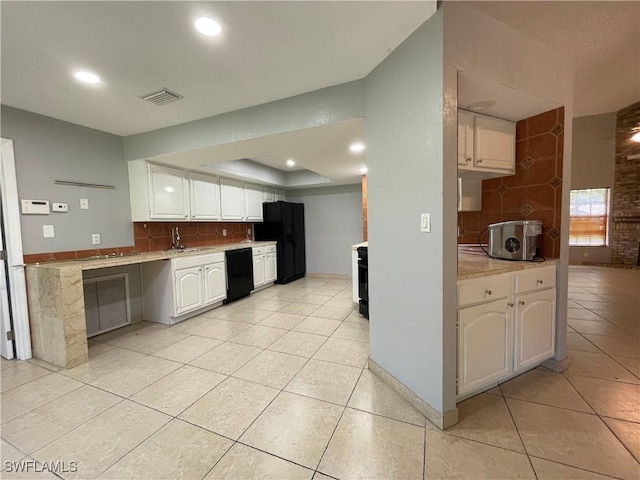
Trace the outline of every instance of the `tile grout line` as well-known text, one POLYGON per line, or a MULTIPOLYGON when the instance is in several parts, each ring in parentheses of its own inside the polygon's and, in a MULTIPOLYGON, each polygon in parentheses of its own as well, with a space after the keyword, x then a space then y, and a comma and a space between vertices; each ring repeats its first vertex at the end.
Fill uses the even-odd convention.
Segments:
POLYGON ((516 430, 516 432, 524 450, 524 454, 525 454, 533 472, 536 480, 538 480, 538 475, 531 459, 525 443, 519 430, 518 425, 516 421, 510 408, 506 398, 505 399, 504 393, 500 384, 498 386, 502 394, 502 400, 507 409, 509 415, 516 430))

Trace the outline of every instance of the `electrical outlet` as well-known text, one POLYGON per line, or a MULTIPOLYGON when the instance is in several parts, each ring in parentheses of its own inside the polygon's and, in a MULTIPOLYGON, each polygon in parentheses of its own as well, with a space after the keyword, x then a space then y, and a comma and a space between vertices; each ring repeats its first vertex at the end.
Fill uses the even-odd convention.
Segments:
POLYGON ((587 258, 588 256, 589 258, 589 253, 587 252, 583 252, 583 257, 587 258))
POLYGON ((247 231, 247 235, 251 235, 251 228, 248 228, 247 231))
POLYGON ((92 244, 97 245, 95 244, 100 244, 101 242, 100 234, 98 234, 94 233, 93 235, 92 233, 92 244))
POLYGON ((227 236, 227 229, 223 229, 222 234, 224 235, 222 236, 227 236))
POLYGON ((83 209, 89 209, 89 203, 88 199, 80 199, 80 208, 83 209))
POLYGON ((52 225, 43 225, 43 237, 46 238, 53 238, 55 237, 55 233, 54 226, 52 225))

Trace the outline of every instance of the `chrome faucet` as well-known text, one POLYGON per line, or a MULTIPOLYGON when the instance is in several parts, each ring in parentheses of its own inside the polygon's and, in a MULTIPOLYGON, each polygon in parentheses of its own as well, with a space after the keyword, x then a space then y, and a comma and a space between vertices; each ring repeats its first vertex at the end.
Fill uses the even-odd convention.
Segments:
POLYGON ((173 226, 171 232, 172 238, 172 242, 171 249, 180 249, 184 248, 184 247, 180 245, 180 236, 178 228, 178 226, 173 226))

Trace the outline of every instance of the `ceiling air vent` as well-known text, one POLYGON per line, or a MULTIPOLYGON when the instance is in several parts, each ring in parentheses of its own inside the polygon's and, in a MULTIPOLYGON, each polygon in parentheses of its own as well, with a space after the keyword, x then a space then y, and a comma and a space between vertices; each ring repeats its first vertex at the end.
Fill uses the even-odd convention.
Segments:
POLYGON ((144 100, 159 106, 184 98, 182 95, 178 94, 167 89, 165 88, 160 90, 138 97, 144 100))

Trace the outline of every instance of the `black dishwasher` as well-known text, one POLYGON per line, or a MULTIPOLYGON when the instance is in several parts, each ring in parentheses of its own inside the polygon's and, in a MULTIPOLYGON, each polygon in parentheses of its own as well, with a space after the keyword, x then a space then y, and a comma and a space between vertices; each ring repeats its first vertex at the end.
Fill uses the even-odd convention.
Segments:
POLYGON ((249 295, 254 287, 253 273, 252 248, 243 248, 241 249, 230 250, 225 252, 227 277, 227 298, 222 302, 225 304, 249 295))

